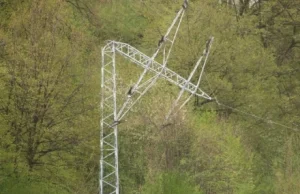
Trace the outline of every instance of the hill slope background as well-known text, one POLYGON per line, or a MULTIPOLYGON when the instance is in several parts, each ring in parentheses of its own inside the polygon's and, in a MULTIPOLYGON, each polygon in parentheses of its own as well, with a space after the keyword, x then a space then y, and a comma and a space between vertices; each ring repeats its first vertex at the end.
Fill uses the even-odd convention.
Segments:
MULTIPOLYGON (((201 88, 227 106, 220 106, 215 102, 196 98, 183 109, 165 130, 160 129, 164 117, 179 90, 162 81, 158 82, 128 116, 127 121, 119 127, 121 193, 165 194, 170 193, 220 194, 224 193, 291 194, 299 192, 300 173, 299 142, 300 116, 300 34, 300 1, 279 0, 259 1, 250 8, 242 3, 238 7, 207 0, 193 0, 190 4, 181 26, 168 67, 186 77, 192 69, 209 36, 213 35, 215 39, 201 88), (232 108, 255 114, 264 120, 255 118, 237 111, 232 108), (272 120, 289 127, 276 125, 272 120)), ((43 1, 33 0, 0 0, 0 193, 32 194, 37 193, 97 193, 99 178, 99 120, 101 49, 106 40, 116 40, 128 43, 150 55, 154 52, 157 42, 170 24, 182 2, 174 0, 135 1, 131 0, 47 0, 43 1)), ((119 89, 128 89, 127 84, 133 84, 140 70, 120 56, 118 60, 119 89)))

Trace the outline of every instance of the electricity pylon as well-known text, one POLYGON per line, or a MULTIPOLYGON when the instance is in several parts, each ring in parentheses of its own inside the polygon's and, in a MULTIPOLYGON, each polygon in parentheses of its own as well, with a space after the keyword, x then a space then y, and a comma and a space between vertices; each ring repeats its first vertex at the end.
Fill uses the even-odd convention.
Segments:
POLYGON ((115 41, 110 41, 103 47, 102 52, 101 83, 101 111, 100 158, 100 194, 119 194, 119 179, 118 156, 118 126, 123 118, 136 103, 156 82, 158 78, 162 78, 181 88, 181 90, 178 96, 165 119, 166 123, 173 114, 175 108, 180 109, 188 102, 193 95, 211 100, 211 97, 199 88, 200 82, 213 40, 211 37, 207 42, 206 47, 187 80, 175 72, 166 67, 174 42, 187 6, 188 1, 186 0, 182 6, 165 35, 160 38, 156 52, 150 57, 128 44, 115 41), (121 107, 117 107, 117 102, 116 63, 116 53, 128 59, 138 66, 144 69, 135 85, 129 88, 127 98, 121 107), (196 85, 190 82, 200 64, 202 64, 202 69, 196 85), (179 102, 184 91, 191 93, 181 104, 179 102), (160 53, 162 56, 162 63, 157 62, 155 59, 160 53), (145 78, 146 73, 152 75, 146 79, 145 78))

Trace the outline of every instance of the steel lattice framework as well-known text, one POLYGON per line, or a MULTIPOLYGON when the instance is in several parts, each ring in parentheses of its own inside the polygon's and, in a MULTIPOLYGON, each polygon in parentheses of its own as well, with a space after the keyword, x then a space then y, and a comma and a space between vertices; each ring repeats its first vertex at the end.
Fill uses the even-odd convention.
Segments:
POLYGON ((103 47, 102 52, 101 83, 101 119, 100 123, 101 127, 100 142, 100 194, 119 194, 119 180, 118 157, 118 125, 126 114, 136 103, 156 82, 158 78, 162 78, 181 88, 181 90, 178 96, 166 117, 165 122, 174 114, 176 114, 175 108, 178 107, 177 110, 181 109, 190 99, 194 95, 210 100, 212 99, 209 95, 199 88, 200 82, 213 40, 212 36, 206 43, 206 47, 187 80, 173 71, 166 67, 170 54, 188 2, 185 0, 184 3, 164 36, 162 36, 158 43, 158 47, 155 53, 150 57, 128 44, 115 41, 110 41, 103 47), (116 69, 116 54, 125 57, 144 70, 135 84, 129 89, 127 98, 120 108, 116 106, 118 101, 117 96, 116 69), (197 69, 202 63, 202 69, 196 85, 190 82, 197 69), (187 92, 191 94, 179 104, 179 102, 182 97, 183 92, 187 92), (154 59, 160 54, 163 56, 161 64, 154 59), (145 76, 147 74, 152 76, 145 76))

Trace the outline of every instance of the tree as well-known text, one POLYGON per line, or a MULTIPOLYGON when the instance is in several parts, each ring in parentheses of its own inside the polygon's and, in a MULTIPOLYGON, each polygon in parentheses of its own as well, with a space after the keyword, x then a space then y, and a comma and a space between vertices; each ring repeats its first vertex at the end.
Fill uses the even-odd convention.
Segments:
POLYGON ((91 64, 96 57, 93 51, 92 37, 85 38, 84 34, 87 30, 81 22, 68 17, 69 14, 75 14, 66 2, 60 1, 52 1, 26 1, 22 3, 18 12, 12 11, 10 20, 5 28, 1 29, 1 37, 6 43, 2 50, 0 63, 1 67, 1 86, 2 92, 0 96, 1 102, 0 116, 1 126, 1 152, 7 154, 5 158, 1 157, 0 164, 5 171, 1 171, 2 176, 11 176, 18 177, 28 174, 32 174, 48 179, 53 176, 50 172, 55 171, 70 162, 68 157, 76 152, 75 148, 84 142, 89 140, 94 136, 95 128, 89 122, 90 113, 95 110, 95 98, 91 98, 93 93, 86 93, 95 86, 89 84, 95 81, 89 75, 94 68, 91 64), (40 172, 41 168, 45 172, 49 171, 48 175, 40 172), (85 135, 81 129, 89 130, 85 135))

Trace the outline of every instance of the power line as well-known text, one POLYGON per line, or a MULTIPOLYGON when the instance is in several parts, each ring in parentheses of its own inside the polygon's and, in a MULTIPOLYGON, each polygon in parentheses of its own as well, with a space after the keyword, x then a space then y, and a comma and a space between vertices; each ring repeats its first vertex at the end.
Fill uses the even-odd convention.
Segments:
POLYGON ((216 102, 219 106, 222 106, 228 108, 232 110, 254 118, 258 120, 260 120, 264 122, 269 124, 273 124, 279 126, 289 129, 290 129, 296 132, 299 132, 299 129, 298 128, 294 128, 280 123, 278 122, 272 121, 274 120, 266 119, 265 118, 255 115, 255 114, 244 111, 238 109, 224 104, 219 102, 217 99, 218 98, 214 98, 216 102))
MULTIPOLYGON (((298 128, 294 128, 286 125, 284 125, 278 122, 272 121, 274 120, 266 119, 265 118, 255 115, 255 114, 244 111, 238 109, 225 104, 221 103, 218 101, 217 97, 215 97, 213 98, 218 105, 218 106, 222 106, 230 109, 237 112, 241 113, 245 115, 247 115, 258 120, 260 120, 264 122, 269 124, 273 124, 279 126, 298 132, 300 131, 298 128)), ((206 80, 211 91, 212 91, 212 88, 210 83, 206 75, 204 76, 206 80)))

